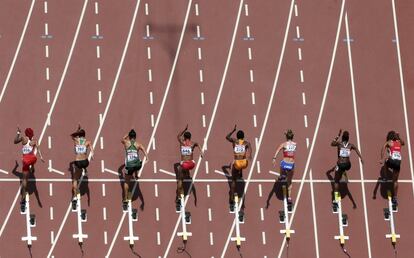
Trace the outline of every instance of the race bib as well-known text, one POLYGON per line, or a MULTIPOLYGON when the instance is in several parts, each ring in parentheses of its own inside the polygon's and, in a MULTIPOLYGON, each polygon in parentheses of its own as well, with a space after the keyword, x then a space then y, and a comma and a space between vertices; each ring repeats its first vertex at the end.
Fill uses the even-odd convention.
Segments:
POLYGON ((184 156, 188 156, 192 154, 192 148, 189 146, 181 146, 181 154, 184 156))
POLYGON ((350 149, 342 148, 340 150, 339 156, 342 157, 349 157, 350 155, 350 149))
POLYGON ((87 149, 85 145, 76 145, 75 148, 75 152, 78 153, 86 153, 87 149))
POLYGON ((401 153, 399 152, 393 152, 391 156, 393 160, 401 160, 401 153))
POLYGON ((22 149, 22 153, 24 154, 28 154, 32 152, 33 148, 34 147, 28 146, 24 146, 22 149))
POLYGON ((234 150, 234 151, 236 154, 240 154, 245 153, 246 147, 245 145, 235 145, 234 150))
POLYGON ((294 152, 296 149, 296 145, 292 144, 288 144, 287 146, 286 144, 285 150, 288 152, 294 152))
POLYGON ((138 159, 138 153, 136 152, 129 152, 127 155, 127 161, 129 162, 134 161, 138 159))

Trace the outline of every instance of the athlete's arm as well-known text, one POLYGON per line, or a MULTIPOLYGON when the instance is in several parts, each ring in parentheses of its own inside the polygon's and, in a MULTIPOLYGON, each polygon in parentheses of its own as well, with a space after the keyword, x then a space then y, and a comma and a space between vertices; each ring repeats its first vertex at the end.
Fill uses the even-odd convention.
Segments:
POLYGON ((14 140, 14 144, 17 144, 21 142, 22 140, 21 132, 19 128, 17 128, 17 132, 15 137, 14 140))
POLYGON ((340 129, 338 134, 331 143, 331 146, 336 147, 334 146, 339 146, 340 142, 338 140, 341 135, 342 131, 342 129, 340 129))
POLYGON ((284 143, 280 144, 275 153, 273 157, 273 160, 276 160, 276 158, 281 149, 284 147, 284 143))
POLYGON ((247 157, 250 161, 252 158, 252 148, 250 142, 246 142, 247 148, 247 153, 248 153, 247 157))
POLYGON ((201 158, 204 158, 204 153, 201 148, 199 144, 198 143, 194 143, 193 147, 193 151, 196 147, 199 149, 201 158))
POLYGON ((129 137, 127 133, 123 138, 122 137, 121 143, 125 145, 128 138, 129 137))
POLYGON ((143 145, 142 144, 138 144, 138 147, 137 145, 138 150, 141 150, 144 154, 146 162, 150 161, 149 160, 148 155, 143 145))
POLYGON ((180 132, 177 136, 177 140, 178 140, 180 144, 184 144, 183 143, 182 135, 186 132, 188 128, 188 124, 187 124, 184 130, 180 132))
POLYGON ((226 138, 229 142, 234 143, 235 141, 235 139, 230 136, 236 131, 236 125, 235 125, 233 130, 228 134, 227 133, 226 138))
POLYGON ((93 147, 90 141, 87 142, 87 147, 89 147, 90 151, 91 160, 95 159, 94 158, 94 152, 93 147))
POLYGON ((34 145, 36 148, 42 162, 45 162, 43 158, 43 156, 41 152, 40 147, 37 143, 37 141, 35 141, 34 145))
POLYGON ((386 142, 385 143, 381 149, 381 157, 380 162, 381 164, 384 163, 385 159, 384 156, 385 158, 385 152, 388 147, 389 147, 389 143, 388 141, 386 142))
POLYGON ((354 145, 353 144, 351 148, 355 150, 355 151, 359 157, 361 161, 362 164, 364 164, 362 156, 358 148, 354 145))
POLYGON ((405 145, 405 143, 400 137, 399 133, 398 132, 396 133, 397 139, 398 141, 399 139, 401 146, 403 146, 405 145))

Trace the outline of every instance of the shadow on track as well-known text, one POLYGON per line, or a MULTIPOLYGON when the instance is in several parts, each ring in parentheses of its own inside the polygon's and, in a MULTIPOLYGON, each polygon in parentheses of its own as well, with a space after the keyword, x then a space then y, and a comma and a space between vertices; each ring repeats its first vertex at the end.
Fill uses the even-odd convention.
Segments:
POLYGON ((231 164, 229 165, 224 165, 223 164, 222 169, 225 175, 228 180, 229 190, 229 203, 233 201, 232 198, 232 186, 233 176, 236 176, 235 180, 236 184, 236 188, 235 192, 239 197, 241 201, 242 199, 242 205, 240 209, 242 211, 244 211, 245 207, 245 201, 246 197, 244 192, 246 183, 243 177, 242 171, 241 173, 233 173, 231 164), (232 172, 231 174, 229 173, 232 172))
POLYGON ((266 208, 267 210, 270 205, 270 200, 274 194, 279 201, 283 201, 284 197, 283 195, 282 186, 287 184, 287 182, 286 180, 282 180, 282 177, 279 176, 277 180, 275 182, 271 190, 268 195, 268 197, 266 203, 266 208))
POLYGON ((183 240, 183 246, 178 247, 176 251, 179 254, 185 253, 190 258, 192 258, 191 254, 186 250, 187 241, 185 240, 183 240))
MULTIPOLYGON (((192 177, 190 176, 190 172, 185 170, 182 171, 183 175, 183 183, 184 195, 186 196, 191 194, 191 192, 194 196, 194 205, 197 206, 197 194, 195 185, 194 185, 192 177)), ((178 179, 178 175, 179 171, 178 168, 180 165, 180 163, 175 163, 173 168, 176 176, 177 181, 178 179)), ((174 198, 174 204, 176 200, 174 198)))
MULTIPOLYGON (((34 169, 33 172, 29 172, 28 177, 27 188, 27 192, 31 195, 34 193, 39 207, 41 208, 43 207, 41 202, 39 193, 37 187, 35 173, 34 175, 35 171, 34 169)), ((20 184, 22 185, 23 174, 21 171, 17 171, 17 169, 19 166, 17 161, 15 161, 15 165, 13 169, 12 170, 12 174, 13 174, 20 179, 20 184)), ((23 190, 22 188, 21 192, 23 190)))
MULTIPOLYGON (((341 199, 343 199, 347 196, 348 196, 353 205, 353 209, 356 209, 357 207, 356 203, 348 187, 348 180, 347 176, 345 176, 345 173, 343 173, 342 177, 339 181, 339 189, 338 189, 341 196, 341 199), (344 179, 343 179, 344 177, 346 178, 344 179)), ((333 201, 335 198, 334 191, 335 193, 335 181, 334 177, 332 177, 331 173, 333 172, 337 173, 335 170, 336 166, 332 167, 334 168, 329 169, 326 173, 327 178, 330 180, 332 190, 331 193, 331 200, 333 201)))
POLYGON ((376 199, 378 188, 380 189, 380 193, 382 198, 385 200, 389 199, 388 198, 388 191, 389 191, 393 192, 392 173, 391 171, 387 170, 386 166, 384 165, 383 165, 380 170, 380 175, 374 188, 372 199, 376 199))
MULTIPOLYGON (((79 192, 81 195, 82 196, 86 194, 87 198, 88 207, 90 207, 90 200, 91 202, 90 194, 89 183, 87 169, 85 175, 78 180, 78 186, 79 192)), ((69 164, 68 171, 69 171, 71 175, 71 179, 73 180, 75 175, 74 166, 75 168, 74 161, 71 161, 69 164)))
POLYGON ((138 257, 142 258, 140 254, 134 250, 134 245, 130 245, 130 248, 133 255, 138 257))
MULTIPOLYGON (((143 211, 145 206, 145 202, 143 194, 140 188, 140 186, 139 181, 133 180, 131 180, 129 184, 129 188, 131 192, 131 202, 135 201, 138 199, 141 201, 140 210, 143 211), (133 188, 134 184, 136 184, 135 189, 133 188)), ((121 164, 118 169, 118 173, 119 181, 121 189, 121 201, 125 195, 125 191, 123 185, 125 180, 124 173, 125 164, 121 164)))

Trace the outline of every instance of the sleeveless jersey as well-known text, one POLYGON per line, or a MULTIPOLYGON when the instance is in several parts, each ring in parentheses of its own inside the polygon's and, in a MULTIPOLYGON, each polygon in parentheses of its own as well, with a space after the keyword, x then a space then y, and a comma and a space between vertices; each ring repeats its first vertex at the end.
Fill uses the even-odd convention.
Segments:
POLYGON ((390 145, 390 155, 391 159, 396 160, 401 160, 401 143, 398 141, 392 141, 390 145))
POLYGON ((296 149, 296 143, 291 141, 288 141, 283 149, 283 157, 286 158, 294 158, 294 156, 296 149))
POLYGON ((181 145, 180 150, 182 156, 188 156, 192 155, 192 144, 189 140, 188 142, 184 142, 184 145, 181 145))
POLYGON ((139 165, 140 161, 138 154, 138 151, 135 145, 135 141, 130 141, 131 145, 126 150, 126 167, 135 167, 139 165))
POLYGON ((83 138, 79 138, 79 143, 75 145, 75 153, 78 154, 86 154, 87 150, 87 148, 85 144, 86 140, 83 138))
POLYGON ((351 147, 349 143, 349 142, 344 143, 343 141, 340 145, 339 153, 339 157, 345 158, 349 158, 350 156, 351 151, 351 147))
POLYGON ((23 144, 22 151, 23 155, 26 155, 33 154, 34 150, 34 147, 30 145, 30 142, 32 141, 28 140, 28 141, 24 146, 23 144))
POLYGON ((237 140, 236 144, 235 142, 234 150, 234 154, 237 155, 242 155, 244 156, 246 152, 246 145, 244 144, 244 140, 237 140))

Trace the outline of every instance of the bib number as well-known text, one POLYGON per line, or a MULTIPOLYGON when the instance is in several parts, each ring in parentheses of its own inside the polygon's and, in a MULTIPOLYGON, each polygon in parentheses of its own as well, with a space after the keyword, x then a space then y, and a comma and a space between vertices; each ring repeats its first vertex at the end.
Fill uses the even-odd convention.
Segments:
POLYGON ((86 146, 82 145, 76 145, 75 149, 76 153, 86 153, 86 146))
POLYGON ((391 156, 393 160, 401 160, 401 153, 399 152, 393 152, 391 156))
POLYGON ((24 146, 22 149, 22 153, 24 154, 28 154, 31 153, 33 148, 32 147, 24 146))
POLYGON ((296 145, 292 144, 288 144, 287 146, 286 144, 285 150, 288 152, 294 152, 296 149, 296 145))
POLYGON ((343 148, 341 149, 340 150, 340 154, 339 152, 340 157, 349 157, 350 155, 350 150, 348 149, 343 148))
POLYGON ((246 149, 245 146, 246 145, 235 145, 234 150, 234 151, 236 154, 240 154, 244 153, 246 149))
POLYGON ((182 146, 181 149, 181 154, 184 156, 188 156, 192 154, 192 148, 187 146, 182 146))
POLYGON ((127 160, 128 162, 135 161, 138 159, 138 153, 136 152, 131 152, 127 154, 127 160))

